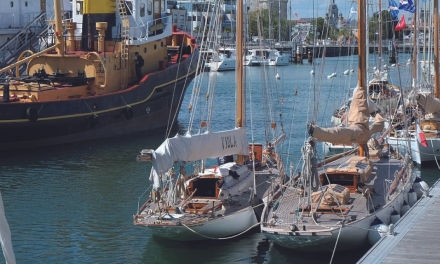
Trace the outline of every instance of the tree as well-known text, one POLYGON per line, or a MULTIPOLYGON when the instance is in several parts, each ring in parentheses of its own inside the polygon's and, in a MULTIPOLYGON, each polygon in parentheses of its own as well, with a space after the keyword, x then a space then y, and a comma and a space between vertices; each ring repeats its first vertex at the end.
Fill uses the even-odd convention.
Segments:
POLYGON ((251 36, 258 36, 258 29, 257 24, 258 26, 257 20, 259 19, 260 28, 261 32, 263 38, 268 39, 269 37, 269 28, 271 28, 271 39, 278 39, 279 34, 281 36, 281 40, 290 40, 290 29, 292 22, 286 19, 281 19, 279 22, 278 10, 272 10, 271 15, 271 27, 269 27, 269 9, 263 9, 259 11, 249 12, 249 32, 251 36))

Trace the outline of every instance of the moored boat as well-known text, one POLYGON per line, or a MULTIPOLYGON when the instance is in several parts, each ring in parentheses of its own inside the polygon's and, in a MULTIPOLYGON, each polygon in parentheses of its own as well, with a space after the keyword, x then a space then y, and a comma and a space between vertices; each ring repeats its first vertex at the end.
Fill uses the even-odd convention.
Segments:
POLYGON ((21 57, 18 62, 0 70, 3 73, 27 63, 26 74, 20 76, 19 71, 0 87, 0 125, 1 149, 16 149, 70 143, 120 135, 170 126, 176 118, 185 91, 191 80, 195 76, 199 58, 198 46, 194 38, 172 26, 171 19, 165 14, 166 8, 161 1, 150 2, 155 8, 140 1, 74 1, 74 6, 79 7, 73 21, 62 26, 60 0, 55 0, 55 45, 28 57, 21 57), (136 53, 146 62, 140 69, 140 76, 136 74, 136 53), (140 24, 144 26, 131 26, 140 24))

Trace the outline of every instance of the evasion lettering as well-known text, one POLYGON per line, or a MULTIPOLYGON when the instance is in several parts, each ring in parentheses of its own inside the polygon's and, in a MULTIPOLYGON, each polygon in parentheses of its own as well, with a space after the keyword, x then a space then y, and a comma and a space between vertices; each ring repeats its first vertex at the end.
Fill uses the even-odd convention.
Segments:
POLYGON ((224 150, 225 149, 237 147, 237 143, 234 135, 229 136, 221 137, 222 142, 222 146, 224 150))

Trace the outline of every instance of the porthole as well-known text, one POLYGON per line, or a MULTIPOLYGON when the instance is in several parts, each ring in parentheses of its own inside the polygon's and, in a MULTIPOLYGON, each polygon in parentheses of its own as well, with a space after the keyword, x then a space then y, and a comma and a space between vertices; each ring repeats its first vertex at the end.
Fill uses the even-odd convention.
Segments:
POLYGON ((93 106, 94 109, 97 109, 98 105, 97 107, 97 103, 94 103, 93 106))
POLYGON ((25 7, 29 6, 28 5, 28 2, 26 0, 25 2, 25 7))
POLYGON ((12 8, 14 5, 13 1, 10 2, 10 7, 12 8))
POLYGON ((155 51, 157 49, 157 45, 155 43, 154 48, 155 51))
POLYGON ((144 48, 144 52, 146 55, 147 51, 147 48, 145 46, 144 48))

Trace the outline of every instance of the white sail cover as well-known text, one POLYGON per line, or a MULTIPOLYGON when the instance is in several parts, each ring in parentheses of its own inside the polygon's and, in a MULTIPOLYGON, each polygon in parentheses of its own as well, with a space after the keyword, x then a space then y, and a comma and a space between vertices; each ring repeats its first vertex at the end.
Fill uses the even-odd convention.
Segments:
POLYGON ((212 132, 191 136, 193 135, 177 135, 173 138, 170 138, 166 140, 152 153, 153 159, 152 158, 153 167, 150 174, 150 180, 154 182, 153 186, 155 189, 159 188, 159 176, 165 173, 173 166, 174 162, 181 161, 191 162, 207 158, 216 158, 234 154, 243 155, 249 155, 249 150, 246 132, 246 128, 237 128, 233 130, 218 132, 212 132))
POLYGON ((0 191, 0 240, 4 256, 7 264, 15 264, 16 262, 14 253, 12 248, 11 235, 8 223, 5 216, 3 203, 1 193, 0 191))
POLYGON ((415 97, 416 101, 429 113, 439 113, 440 111, 440 100, 432 97, 431 95, 417 94, 415 97))

